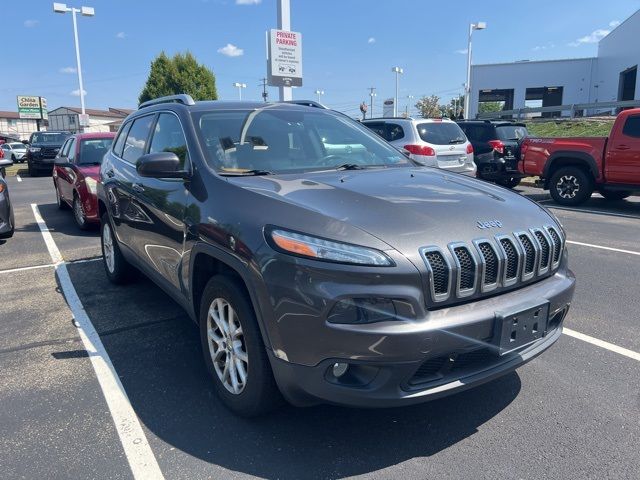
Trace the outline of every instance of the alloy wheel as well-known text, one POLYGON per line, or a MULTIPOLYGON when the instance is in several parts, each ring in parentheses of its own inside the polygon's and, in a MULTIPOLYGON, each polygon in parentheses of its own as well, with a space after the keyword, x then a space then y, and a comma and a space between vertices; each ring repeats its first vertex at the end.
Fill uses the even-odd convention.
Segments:
POLYGON ((575 176, 571 175, 563 175, 556 184, 556 188, 560 196, 567 199, 574 198, 580 190, 580 184, 578 180, 575 176))
POLYGON ((110 227, 108 223, 104 225, 102 235, 102 242, 103 248, 104 258, 108 271, 112 273, 114 272, 115 265, 115 261, 113 239, 110 227))
POLYGON ((79 226, 84 226, 86 220, 80 199, 77 196, 74 200, 73 205, 73 209, 75 218, 79 226))
POLYGON ((231 304, 225 298, 215 298, 210 305, 207 317, 207 333, 209 350, 216 374, 223 385, 231 394, 239 395, 246 387, 248 371, 248 358, 244 336, 237 314, 231 304))

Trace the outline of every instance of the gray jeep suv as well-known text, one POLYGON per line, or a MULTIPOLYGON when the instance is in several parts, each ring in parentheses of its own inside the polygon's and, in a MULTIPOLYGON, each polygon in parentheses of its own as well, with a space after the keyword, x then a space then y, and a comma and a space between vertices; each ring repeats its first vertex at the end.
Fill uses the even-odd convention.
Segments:
POLYGON ((414 404, 468 388, 510 372, 550 347, 559 337, 574 291, 574 276, 568 268, 563 228, 543 206, 505 189, 460 175, 418 165, 363 126, 331 110, 289 104, 238 102, 194 102, 189 96, 182 95, 149 101, 126 119, 102 164, 98 192, 105 273, 115 284, 130 280, 132 267, 143 272, 182 305, 199 327, 204 358, 217 393, 227 406, 240 415, 259 415, 285 399, 299 407, 323 402, 372 407, 414 404))

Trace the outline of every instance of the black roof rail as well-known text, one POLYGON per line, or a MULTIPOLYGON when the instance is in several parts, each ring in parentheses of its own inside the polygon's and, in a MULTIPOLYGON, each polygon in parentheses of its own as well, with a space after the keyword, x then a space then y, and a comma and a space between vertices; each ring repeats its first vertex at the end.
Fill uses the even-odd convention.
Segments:
POLYGON ((195 104, 195 102, 191 96, 187 94, 176 94, 178 95, 165 96, 154 99, 141 103, 138 108, 142 108, 158 104, 167 103, 179 103, 190 106, 195 104))

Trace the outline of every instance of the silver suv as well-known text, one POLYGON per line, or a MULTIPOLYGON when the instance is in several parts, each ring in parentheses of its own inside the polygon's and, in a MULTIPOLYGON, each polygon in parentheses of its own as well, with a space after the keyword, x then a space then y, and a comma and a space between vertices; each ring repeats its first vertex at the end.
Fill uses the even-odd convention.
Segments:
POLYGON ((423 165, 472 176, 476 176, 473 148, 461 128, 453 121, 446 119, 383 118, 364 120, 362 123, 396 147, 406 149, 410 154, 411 158, 423 165))

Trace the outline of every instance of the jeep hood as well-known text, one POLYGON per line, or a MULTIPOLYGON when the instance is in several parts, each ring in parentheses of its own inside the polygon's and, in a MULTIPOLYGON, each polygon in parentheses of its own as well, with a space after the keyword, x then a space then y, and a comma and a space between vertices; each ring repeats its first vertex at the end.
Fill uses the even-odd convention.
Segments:
MULTIPOLYGON (((541 206, 518 194, 482 181, 456 174, 442 172, 434 168, 392 168, 350 171, 312 172, 314 173, 228 178, 231 183, 254 192, 281 200, 359 228, 378 238, 406 255, 413 256, 420 247, 434 245, 445 247, 448 243, 458 241, 469 242, 473 240, 556 223, 541 206)), ((288 226, 300 230, 299 226, 288 226)))

